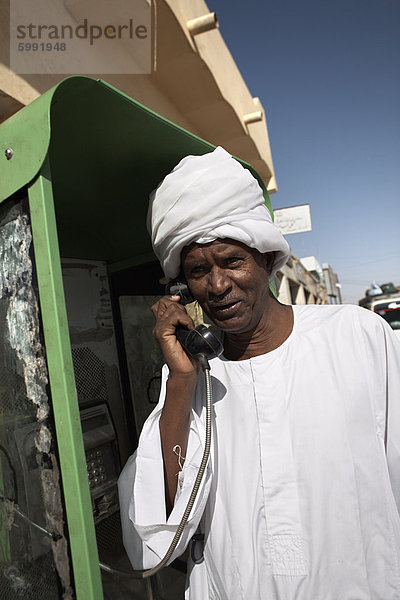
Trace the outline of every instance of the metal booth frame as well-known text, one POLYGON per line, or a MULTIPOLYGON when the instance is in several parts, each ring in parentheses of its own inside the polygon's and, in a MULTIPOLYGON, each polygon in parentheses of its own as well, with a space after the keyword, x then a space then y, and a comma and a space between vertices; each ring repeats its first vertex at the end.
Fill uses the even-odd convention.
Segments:
MULTIPOLYGON (((74 375, 61 268, 60 255, 107 260, 109 272, 121 270, 131 265, 145 263, 155 259, 145 227, 148 194, 182 157, 188 154, 204 154, 215 147, 161 117, 103 81, 80 76, 67 78, 0 125, 0 203, 5 202, 21 189, 27 189, 49 382, 59 458, 75 590, 78 600, 100 600, 103 596, 74 375)), ((267 206, 272 211, 266 188, 258 174, 247 164, 243 163, 257 178, 264 192, 267 206)))

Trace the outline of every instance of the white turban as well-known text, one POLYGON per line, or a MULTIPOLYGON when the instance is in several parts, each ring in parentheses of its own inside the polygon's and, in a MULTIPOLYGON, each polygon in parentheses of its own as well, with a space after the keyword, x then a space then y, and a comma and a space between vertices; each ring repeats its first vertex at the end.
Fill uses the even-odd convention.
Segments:
POLYGON ((204 244, 219 238, 229 238, 240 242, 263 253, 275 251, 275 258, 272 272, 275 273, 288 259, 290 252, 288 244, 272 221, 269 211, 265 205, 262 189, 250 172, 220 146, 212 152, 197 156, 189 155, 183 159, 150 195, 150 200, 147 223, 154 251, 160 261, 166 276, 174 279, 179 273, 181 265, 181 252, 183 248, 193 242, 204 244))

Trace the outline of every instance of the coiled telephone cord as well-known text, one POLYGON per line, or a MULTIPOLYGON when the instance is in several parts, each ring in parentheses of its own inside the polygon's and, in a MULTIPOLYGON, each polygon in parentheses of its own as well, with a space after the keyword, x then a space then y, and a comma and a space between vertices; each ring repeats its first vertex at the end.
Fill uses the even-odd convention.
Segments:
POLYGON ((211 382, 210 367, 207 359, 204 355, 200 355, 199 358, 200 365, 205 375, 206 391, 206 403, 205 444, 202 458, 198 472, 185 510, 172 541, 163 559, 154 567, 147 570, 141 571, 141 577, 146 578, 152 576, 165 566, 172 555, 180 539, 194 504, 208 462, 211 445, 211 437, 212 389, 211 382))

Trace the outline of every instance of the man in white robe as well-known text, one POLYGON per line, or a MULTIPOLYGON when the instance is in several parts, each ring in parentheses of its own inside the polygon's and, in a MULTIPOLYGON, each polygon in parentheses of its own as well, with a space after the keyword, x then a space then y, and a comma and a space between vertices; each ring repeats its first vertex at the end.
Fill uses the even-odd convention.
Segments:
MULTIPOLYGON (((400 347, 386 321, 357 306, 281 306, 268 291, 268 277, 289 253, 284 241, 262 210, 260 197, 245 211, 256 192, 241 166, 219 148, 208 157, 191 157, 166 178, 153 197, 149 219, 154 246, 167 275, 174 277, 181 265, 192 293, 214 323, 224 332, 224 356, 210 360, 213 392, 213 435, 210 459, 186 527, 171 560, 182 554, 199 528, 204 535, 203 557, 195 563, 189 558, 187 599, 194 600, 399 600, 400 596, 400 347), (191 221, 193 197, 211 202, 211 208, 191 221), (230 169, 239 177, 232 189, 220 191, 219 180, 232 179, 230 169), (223 210, 227 196, 240 208, 223 210), (177 211, 168 224, 168 206, 177 211)), ((195 362, 184 353, 174 334, 177 324, 194 327, 177 297, 165 297, 153 309, 156 319, 155 333, 166 359, 159 403, 144 426, 137 452, 128 462, 119 480, 124 543, 134 568, 151 568, 163 558, 184 512, 204 450, 205 388, 195 362), (180 458, 173 452, 177 445, 181 450, 180 458)))

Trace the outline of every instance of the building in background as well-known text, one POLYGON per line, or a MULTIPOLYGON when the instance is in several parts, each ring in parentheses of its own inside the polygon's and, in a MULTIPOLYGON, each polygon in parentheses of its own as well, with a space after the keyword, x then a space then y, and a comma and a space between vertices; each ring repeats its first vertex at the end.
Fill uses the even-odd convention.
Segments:
POLYGON ((313 275, 321 284, 324 281, 323 276, 323 269, 318 261, 315 256, 307 256, 309 257, 304 257, 300 259, 304 267, 313 274, 313 275))
POLYGON ((322 267, 323 271, 324 281, 328 298, 329 304, 342 304, 341 291, 341 286, 339 282, 337 274, 333 272, 332 267, 327 263, 323 263, 322 267))
POLYGON ((327 263, 320 264, 315 256, 310 256, 299 259, 295 255, 291 254, 289 261, 277 274, 278 283, 277 284, 279 301, 286 304, 342 304, 341 289, 337 274, 333 272, 331 266, 327 263))
MULTIPOLYGON (((285 304, 328 304, 328 299, 324 283, 318 272, 305 266, 302 259, 298 258, 292 253, 288 261, 277 273, 277 284, 278 300, 285 304)), ((314 257, 311 257, 318 264, 314 257)))
MULTIPOLYGON (((158 0, 153 17, 153 39, 154 43, 153 72, 146 75, 133 74, 115 75, 96 73, 89 76, 103 79, 139 102, 198 136, 214 144, 223 146, 227 151, 251 164, 261 176, 269 192, 276 192, 276 183, 264 108, 259 99, 251 95, 220 33, 216 14, 210 11, 203 0, 158 0)), ((18 75, 9 70, 9 3, 1 3, 0 8, 0 122, 4 120, 69 75, 40 74, 36 75, 18 75)), ((77 18, 84 18, 96 22, 96 4, 85 0, 53 0, 61 3, 64 9, 69 7, 77 18)), ((126 52, 123 40, 113 40, 114 48, 121 52, 126 52)))
MULTIPOLYGON (((96 73, 89 76, 103 79, 139 102, 198 136, 214 144, 223 146, 227 151, 251 164, 259 172, 270 194, 276 192, 277 188, 264 108, 259 99, 251 95, 235 62, 220 33, 216 14, 210 11, 203 0, 188 2, 184 0, 158 0, 156 14, 153 19, 153 36, 154 42, 153 71, 149 74, 116 74, 96 73)), ((45 74, 18 75, 9 70, 9 3, 1 3, 0 8, 0 123, 65 78, 68 74, 57 75, 45 74)), ((336 293, 327 295, 321 270, 316 270, 309 264, 292 255, 288 263, 278 274, 279 300, 285 303, 300 304, 328 304, 327 298, 337 298, 341 291, 333 284, 328 288, 336 293)), ((72 4, 67 0, 53 0, 67 6, 73 4, 74 15, 96 21, 96 12, 93 8, 93 3, 86 0, 75 0, 72 4)), ((115 44, 121 44, 119 51, 124 52, 123 41, 115 40, 115 44)))

